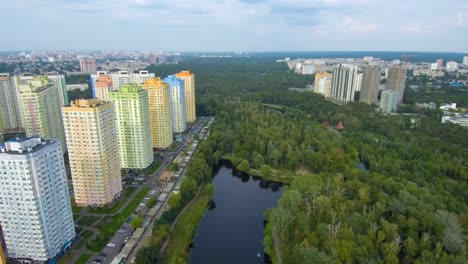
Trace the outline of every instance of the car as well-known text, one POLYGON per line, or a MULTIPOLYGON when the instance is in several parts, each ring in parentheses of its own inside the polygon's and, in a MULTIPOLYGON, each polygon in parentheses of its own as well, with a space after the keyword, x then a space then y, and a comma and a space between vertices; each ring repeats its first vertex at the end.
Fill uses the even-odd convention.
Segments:
POLYGON ((103 258, 107 256, 106 254, 102 252, 103 253, 99 253, 98 256, 103 258))
POLYGON ((108 247, 113 247, 116 245, 112 243, 108 243, 107 246, 108 247))
POLYGON ((120 229, 119 228, 118 233, 124 233, 125 231, 126 230, 120 229))

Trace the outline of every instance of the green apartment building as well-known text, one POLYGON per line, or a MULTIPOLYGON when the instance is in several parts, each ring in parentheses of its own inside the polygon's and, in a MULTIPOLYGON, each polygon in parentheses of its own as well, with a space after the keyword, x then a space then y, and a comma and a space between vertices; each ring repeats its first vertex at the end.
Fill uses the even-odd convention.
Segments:
POLYGON ((50 82, 47 77, 36 77, 25 84, 19 85, 19 107, 21 116, 26 134, 28 136, 38 135, 44 138, 53 139, 60 141, 63 153, 66 153, 66 143, 62 117, 60 96, 55 82, 50 82))
POLYGON ((125 84, 114 91, 109 93, 109 100, 114 103, 117 120, 117 132, 120 152, 121 168, 130 168, 143 169, 149 166, 153 160, 152 144, 151 131, 150 112, 148 96, 148 91, 144 90, 137 84, 125 84))

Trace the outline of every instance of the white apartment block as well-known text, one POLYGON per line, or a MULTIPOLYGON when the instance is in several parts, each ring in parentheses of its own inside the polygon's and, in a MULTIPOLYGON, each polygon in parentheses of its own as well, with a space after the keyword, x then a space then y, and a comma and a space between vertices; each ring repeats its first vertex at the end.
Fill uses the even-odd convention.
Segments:
MULTIPOLYGON (((111 81, 110 91, 114 91, 121 86, 125 84, 143 84, 147 80, 155 77, 155 73, 151 73, 142 70, 137 73, 130 73, 127 71, 119 71, 115 73, 108 73, 105 71, 99 71, 95 74, 91 74, 91 81, 93 85, 98 78, 103 75, 106 76, 106 75, 111 77, 112 83, 111 81)), ((94 91, 94 85, 93 89, 94 91)))
POLYGON ((25 263, 43 263, 54 258, 69 247, 75 236, 75 231, 64 162, 59 141, 45 140, 38 137, 31 138, 11 140, 0 146, 0 223, 2 227, 9 257, 25 263))

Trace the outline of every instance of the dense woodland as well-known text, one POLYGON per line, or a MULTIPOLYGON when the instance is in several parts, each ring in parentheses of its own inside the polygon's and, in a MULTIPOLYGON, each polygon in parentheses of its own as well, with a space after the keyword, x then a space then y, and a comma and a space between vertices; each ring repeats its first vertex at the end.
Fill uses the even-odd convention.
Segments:
POLYGON ((209 139, 200 145, 200 151, 190 165, 188 173, 190 184, 184 183, 190 195, 181 192, 184 203, 193 197, 196 186, 210 181, 211 170, 223 156, 235 157, 235 166, 244 171, 255 169, 265 176, 273 172, 288 174, 292 182, 280 199, 277 207, 266 212, 268 223, 265 233, 265 249, 275 259, 273 241, 275 240, 284 263, 466 263, 468 258, 465 243, 468 224, 468 146, 467 129, 456 125, 440 124, 440 111, 421 112, 404 115, 384 115, 369 106, 358 103, 351 103, 345 106, 334 105, 319 95, 287 91, 288 87, 303 87, 314 79, 287 72, 285 65, 262 59, 235 59, 231 60, 198 60, 174 66, 157 66, 149 69, 160 76, 183 69, 189 69, 197 75, 197 110, 199 115, 216 115, 216 120, 209 139), (341 121, 346 129, 338 130, 333 127, 341 121), (330 126, 322 125, 325 120, 330 126))

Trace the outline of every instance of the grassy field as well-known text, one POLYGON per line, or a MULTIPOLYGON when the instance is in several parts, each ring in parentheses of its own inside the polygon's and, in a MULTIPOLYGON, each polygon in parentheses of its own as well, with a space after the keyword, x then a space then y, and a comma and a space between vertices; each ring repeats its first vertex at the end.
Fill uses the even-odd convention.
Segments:
POLYGON ((212 194, 203 187, 200 195, 197 199, 181 216, 178 221, 174 228, 171 232, 169 244, 167 246, 163 255, 163 259, 162 263, 172 263, 176 260, 183 259, 187 259, 189 253, 187 249, 189 245, 192 241, 195 229, 208 207, 208 204, 211 199, 212 194))
POLYGON ((102 217, 92 216, 83 216, 80 220, 82 223, 82 225, 87 226, 91 226, 102 217))
POLYGON ((93 254, 82 254, 77 260, 75 263, 76 264, 86 264, 92 255, 93 254))
POLYGON ((80 235, 80 237, 83 239, 78 243, 79 244, 75 247, 79 249, 83 248, 86 244, 88 240, 94 233, 90 230, 84 230, 80 235))
POLYGON ((58 264, 69 264, 71 259, 73 258, 73 256, 75 255, 70 252, 68 252, 68 253, 59 259, 58 264))
POLYGON ((140 190, 136 195, 134 199, 125 207, 121 213, 113 216, 108 216, 104 218, 103 224, 100 228, 101 233, 97 237, 97 238, 90 243, 88 247, 91 251, 95 252, 99 252, 105 247, 109 240, 117 231, 123 224, 127 219, 135 210, 150 190, 150 188, 146 187, 140 190))
POLYGON ((157 170, 162 164, 162 162, 158 160, 156 160, 150 165, 151 166, 146 169, 144 174, 147 176, 149 176, 155 173, 157 170))
POLYGON ((110 208, 108 207, 94 208, 90 208, 89 211, 90 213, 103 214, 113 214, 117 212, 125 203, 128 197, 130 197, 136 189, 135 187, 128 187, 123 194, 123 197, 122 197, 118 200, 116 204, 110 208))

